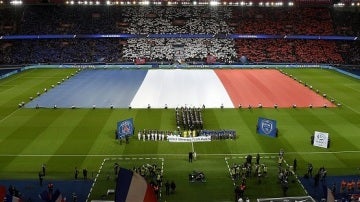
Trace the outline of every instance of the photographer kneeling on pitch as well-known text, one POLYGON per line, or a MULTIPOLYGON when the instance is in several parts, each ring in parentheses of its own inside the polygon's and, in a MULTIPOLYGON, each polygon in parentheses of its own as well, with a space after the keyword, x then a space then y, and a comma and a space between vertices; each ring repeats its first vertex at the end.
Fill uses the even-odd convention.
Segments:
POLYGON ((206 182, 205 176, 203 172, 201 171, 194 171, 190 174, 189 175, 189 181, 192 182, 198 181, 201 182, 206 182))

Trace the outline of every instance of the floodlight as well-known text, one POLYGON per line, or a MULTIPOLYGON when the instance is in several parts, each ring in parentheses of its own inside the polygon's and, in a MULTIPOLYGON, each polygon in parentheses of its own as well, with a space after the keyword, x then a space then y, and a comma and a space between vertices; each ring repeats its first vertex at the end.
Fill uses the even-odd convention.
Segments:
POLYGON ((14 0, 9 2, 11 3, 9 4, 14 5, 21 5, 23 2, 20 0, 14 0))
POLYGON ((219 5, 219 2, 215 1, 210 1, 210 6, 215 6, 219 5))

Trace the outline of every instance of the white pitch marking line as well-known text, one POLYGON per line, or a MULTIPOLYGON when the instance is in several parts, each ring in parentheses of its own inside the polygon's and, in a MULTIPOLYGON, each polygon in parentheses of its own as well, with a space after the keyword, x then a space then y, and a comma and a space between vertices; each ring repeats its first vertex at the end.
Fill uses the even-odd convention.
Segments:
MULTIPOLYGON (((187 154, 129 154, 123 155, 101 154, 0 154, 0 157, 117 157, 121 158, 130 159, 130 157, 145 156, 183 156, 187 154)), ((286 152, 286 154, 299 154, 303 155, 322 154, 335 154, 356 153, 360 153, 360 150, 351 150, 347 151, 338 151, 310 152, 286 152)), ((242 153, 234 154, 224 153, 222 154, 200 154, 203 156, 231 156, 234 158, 240 158, 245 156, 249 154, 250 153, 242 153), (235 157, 238 156, 240 157, 235 157)), ((262 153, 260 154, 267 155, 275 154, 277 155, 279 153, 262 153)), ((150 157, 145 158, 149 160, 150 157)))

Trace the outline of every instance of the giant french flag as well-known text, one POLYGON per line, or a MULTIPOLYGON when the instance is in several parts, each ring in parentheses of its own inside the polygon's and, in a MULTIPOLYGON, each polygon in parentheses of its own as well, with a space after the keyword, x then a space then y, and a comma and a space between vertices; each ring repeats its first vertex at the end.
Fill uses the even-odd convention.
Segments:
POLYGON ((124 168, 120 168, 116 185, 115 196, 115 202, 156 202, 157 200, 153 189, 146 181, 142 176, 130 170, 124 168))
POLYGON ((275 69, 190 69, 186 68, 176 69, 126 69, 99 69, 93 70, 86 70, 69 79, 26 104, 25 106, 34 108, 37 106, 51 108, 55 105, 59 108, 95 108, 138 108, 166 108, 175 108, 185 106, 191 107, 222 108, 254 107, 258 106, 276 108, 293 107, 295 103, 297 107, 324 107, 335 107, 334 103, 331 102, 299 82, 275 69))

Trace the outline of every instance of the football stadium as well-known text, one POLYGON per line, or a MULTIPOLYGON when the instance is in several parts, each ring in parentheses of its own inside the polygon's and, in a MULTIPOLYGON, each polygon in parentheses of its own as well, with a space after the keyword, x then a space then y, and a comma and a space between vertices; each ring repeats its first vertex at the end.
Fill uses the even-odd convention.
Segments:
POLYGON ((90 202, 187 201, 201 202, 252 201, 360 201, 360 195, 360 48, 359 44, 360 26, 360 2, 356 0, 348 1, 307 0, 285 1, 197 1, 193 0, 171 1, 29 1, 0 1, 0 201, 90 202))

